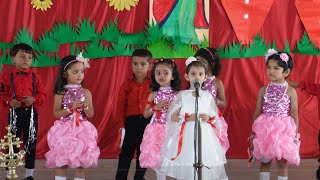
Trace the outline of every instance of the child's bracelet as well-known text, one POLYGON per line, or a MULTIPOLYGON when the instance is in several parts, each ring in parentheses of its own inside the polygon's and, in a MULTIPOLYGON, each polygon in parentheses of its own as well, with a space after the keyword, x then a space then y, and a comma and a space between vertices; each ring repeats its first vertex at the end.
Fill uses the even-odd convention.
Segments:
POLYGON ((156 105, 152 102, 148 102, 149 106, 150 104, 150 109, 148 109, 152 112, 156 111, 155 110, 154 106, 156 105))

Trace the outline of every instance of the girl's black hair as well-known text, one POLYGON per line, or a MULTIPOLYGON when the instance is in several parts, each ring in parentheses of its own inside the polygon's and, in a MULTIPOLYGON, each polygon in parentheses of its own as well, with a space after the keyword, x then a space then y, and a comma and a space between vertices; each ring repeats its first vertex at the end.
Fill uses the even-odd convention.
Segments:
POLYGON ((180 90, 181 80, 177 65, 175 63, 172 59, 166 59, 162 58, 162 59, 155 60, 154 64, 153 65, 151 76, 151 82, 150 89, 153 91, 158 91, 160 87, 160 85, 156 82, 155 75, 155 71, 156 67, 160 64, 164 64, 168 66, 171 69, 172 73, 173 80, 171 80, 171 84, 170 85, 173 90, 178 91, 180 90))
POLYGON ((195 57, 199 56, 207 60, 209 67, 210 70, 212 74, 213 75, 217 77, 220 73, 222 67, 220 62, 220 58, 218 54, 218 51, 214 48, 206 47, 208 48, 201 48, 196 52, 195 57))
POLYGON ((80 61, 73 61, 74 60, 76 60, 76 56, 74 55, 68 55, 63 58, 60 63, 58 75, 58 79, 56 81, 54 89, 54 93, 60 95, 64 93, 64 87, 67 83, 67 73, 65 73, 70 67, 73 64, 78 62, 80 61))
POLYGON ((268 62, 271 60, 276 60, 278 65, 279 66, 283 68, 284 69, 283 72, 284 72, 289 69, 290 69, 290 72, 288 76, 286 77, 288 77, 293 69, 294 66, 292 58, 289 53, 279 51, 278 53, 273 54, 267 58, 266 65, 267 66, 268 66, 268 62), (282 60, 280 55, 283 53, 285 53, 288 57, 288 61, 286 62, 282 60))

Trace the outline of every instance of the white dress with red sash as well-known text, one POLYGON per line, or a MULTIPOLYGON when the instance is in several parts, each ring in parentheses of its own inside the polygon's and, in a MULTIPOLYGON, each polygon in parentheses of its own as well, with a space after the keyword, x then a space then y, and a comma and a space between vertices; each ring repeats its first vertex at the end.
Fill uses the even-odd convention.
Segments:
MULTIPOLYGON (((180 179, 194 179, 194 170, 193 166, 194 162, 194 121, 190 121, 186 122, 184 119, 186 114, 190 115, 195 113, 195 98, 193 95, 193 90, 187 90, 179 92, 176 99, 170 106, 166 123, 166 137, 162 149, 162 162, 160 167, 155 171, 180 179), (171 115, 180 108, 179 116, 181 120, 178 122, 171 121, 171 115)), ((226 162, 225 152, 220 143, 217 130, 222 124, 214 119, 209 122, 201 121, 202 134, 201 132, 202 140, 202 163, 204 166, 202 169, 202 180, 215 180, 228 179, 226 175, 224 165, 226 162)), ((215 101, 210 93, 200 90, 198 104, 199 110, 198 114, 205 113, 212 117, 217 117, 217 109, 215 101)))

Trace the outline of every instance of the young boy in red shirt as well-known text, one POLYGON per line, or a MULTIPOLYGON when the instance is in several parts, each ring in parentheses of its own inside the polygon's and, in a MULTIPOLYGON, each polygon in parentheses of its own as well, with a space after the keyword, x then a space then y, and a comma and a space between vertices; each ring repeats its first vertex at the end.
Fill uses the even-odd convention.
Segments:
MULTIPOLYGON (((34 55, 34 51, 31 46, 23 43, 14 45, 10 53, 12 60, 16 67, 14 71, 3 75, 1 86, 0 99, 7 107, 10 107, 8 124, 11 126, 13 134, 23 140, 24 148, 26 152, 25 163, 26 172, 25 176, 25 180, 33 180, 33 173, 35 165, 38 122, 38 118, 37 107, 42 105, 46 98, 45 90, 41 80, 41 77, 30 69, 34 55), (21 136, 23 133, 23 139, 21 136)), ((14 152, 18 152, 17 147, 14 152)))
POLYGON ((150 120, 143 117, 144 110, 147 103, 148 97, 151 92, 149 88, 151 81, 149 77, 147 76, 150 69, 151 69, 152 55, 148 50, 144 49, 138 49, 133 52, 132 57, 132 65, 133 77, 131 78, 121 86, 120 91, 118 98, 117 111, 117 121, 120 121, 121 127, 125 129, 125 134, 121 151, 119 158, 118 167, 116 175, 116 180, 127 180, 127 177, 131 162, 132 158, 133 158, 135 149, 137 153, 136 156, 136 170, 134 180, 143 180, 147 168, 141 168, 139 162, 140 151, 140 147, 142 140, 144 131, 146 127, 150 120))

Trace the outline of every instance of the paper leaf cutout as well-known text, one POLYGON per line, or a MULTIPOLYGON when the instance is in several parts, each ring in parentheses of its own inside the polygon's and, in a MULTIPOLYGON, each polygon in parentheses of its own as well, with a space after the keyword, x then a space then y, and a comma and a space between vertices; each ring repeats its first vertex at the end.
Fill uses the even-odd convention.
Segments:
POLYGON ((113 42, 117 42, 121 32, 120 31, 118 28, 118 24, 117 19, 113 22, 112 18, 110 21, 110 24, 107 23, 105 27, 102 30, 101 36, 101 40, 103 40, 113 42))
POLYGON ((56 39, 59 44, 63 44, 77 42, 78 40, 78 35, 72 26, 72 25, 67 22, 63 23, 64 22, 59 22, 58 24, 53 27, 52 34, 53 38, 56 39))
POLYGON ((93 24, 91 26, 90 19, 86 20, 85 17, 82 22, 80 18, 79 20, 78 18, 79 24, 77 24, 77 31, 80 36, 79 36, 77 40, 80 41, 88 41, 98 36, 95 31, 95 23, 91 23, 93 24))

